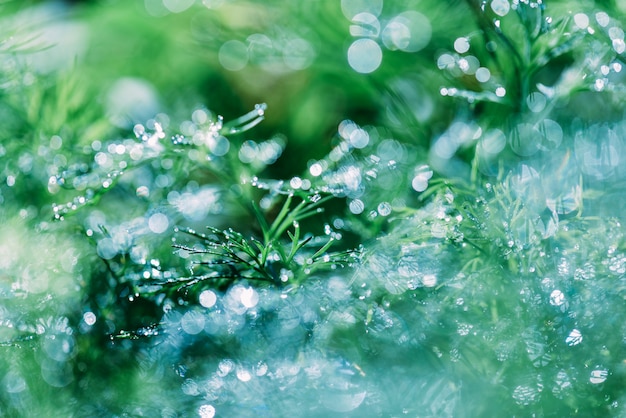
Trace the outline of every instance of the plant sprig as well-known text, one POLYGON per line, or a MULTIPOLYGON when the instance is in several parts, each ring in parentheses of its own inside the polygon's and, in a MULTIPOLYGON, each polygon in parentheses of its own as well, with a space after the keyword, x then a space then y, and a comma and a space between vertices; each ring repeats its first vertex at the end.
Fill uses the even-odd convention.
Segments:
POLYGON ((307 276, 321 269, 342 267, 359 261, 359 251, 352 250, 329 252, 330 248, 338 241, 339 236, 316 236, 303 232, 300 222, 323 211, 320 206, 333 197, 314 193, 304 196, 300 202, 294 204, 295 193, 289 192, 275 218, 270 223, 257 204, 252 204, 261 232, 261 238, 247 237, 231 228, 223 230, 207 225, 207 233, 202 233, 190 228, 178 228, 178 231, 199 240, 196 245, 175 244, 174 248, 194 256, 200 256, 200 260, 193 261, 191 277, 174 278, 159 282, 148 281, 143 284, 178 290, 206 284, 209 280, 217 285, 230 283, 236 280, 246 280, 271 283, 275 285, 298 284, 307 276))
MULTIPOLYGON (((68 167, 60 170, 59 174, 51 177, 50 186, 55 189, 78 190, 77 183, 83 192, 65 204, 53 204, 53 219, 59 221, 75 213, 83 207, 94 205, 118 183, 124 174, 150 165, 164 158, 172 158, 181 163, 195 164, 188 158, 184 158, 186 151, 197 150, 212 162, 201 166, 226 185, 235 182, 240 178, 238 161, 227 155, 214 155, 207 141, 198 143, 179 134, 173 135, 169 139, 161 125, 157 122, 151 130, 139 124, 134 127, 135 138, 109 142, 104 148, 108 149, 110 145, 116 145, 125 150, 122 154, 107 152, 107 157, 112 163, 104 167, 96 162, 81 162, 72 164, 68 167), (139 157, 129 155, 134 150, 139 157)), ((221 116, 209 118, 205 122, 196 124, 196 129, 207 138, 236 135, 247 131, 263 121, 267 105, 263 103, 255 105, 253 110, 231 121, 225 122, 221 116)))

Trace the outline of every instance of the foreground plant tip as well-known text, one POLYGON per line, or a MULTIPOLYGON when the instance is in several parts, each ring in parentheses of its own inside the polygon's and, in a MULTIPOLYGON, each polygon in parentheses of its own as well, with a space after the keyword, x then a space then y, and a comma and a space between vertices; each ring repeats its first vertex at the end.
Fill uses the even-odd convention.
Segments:
POLYGON ((276 218, 270 224, 265 220, 263 214, 257 205, 252 206, 258 220, 262 236, 261 240, 254 238, 246 239, 242 234, 231 229, 221 230, 207 226, 208 233, 201 233, 189 228, 176 228, 176 232, 183 233, 197 239, 198 243, 194 245, 173 244, 183 258, 199 258, 191 263, 192 276, 171 278, 166 281, 144 279, 140 285, 149 289, 151 293, 157 292, 156 287, 161 287, 165 290, 174 290, 188 292, 194 288, 210 287, 219 288, 239 280, 267 282, 279 286, 300 284, 308 276, 320 269, 334 270, 343 267, 351 267, 359 261, 359 251, 327 252, 335 240, 340 239, 340 234, 328 232, 329 237, 315 237, 309 234, 301 240, 300 221, 321 212, 318 206, 328 199, 321 198, 319 194, 310 195, 292 208, 293 193, 289 192, 276 218), (285 231, 291 242, 284 242, 285 231), (293 232, 288 229, 291 224, 293 232))

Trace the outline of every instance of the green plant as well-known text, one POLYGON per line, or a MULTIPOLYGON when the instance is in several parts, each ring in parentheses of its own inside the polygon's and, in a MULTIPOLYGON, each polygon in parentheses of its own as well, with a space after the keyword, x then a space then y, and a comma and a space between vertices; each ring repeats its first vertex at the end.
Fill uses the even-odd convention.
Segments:
MULTIPOLYGON (((322 198, 318 193, 307 196, 299 203, 292 208, 293 194, 289 192, 278 214, 271 224, 267 223, 261 210, 255 205, 254 209, 262 232, 262 240, 253 237, 246 239, 242 234, 231 229, 225 230, 209 227, 209 232, 205 234, 189 229, 180 229, 185 233, 200 239, 201 248, 176 244, 175 247, 191 254, 211 257, 209 261, 196 261, 194 265, 203 265, 209 271, 203 275, 195 273, 190 280, 184 283, 185 287, 205 280, 238 279, 269 282, 275 284, 286 284, 299 283, 308 275, 322 268, 335 268, 350 265, 357 260, 356 253, 349 251, 338 253, 326 253, 336 239, 333 235, 326 239, 309 235, 301 238, 301 221, 320 212, 318 206, 331 197, 322 198), (288 243, 282 242, 285 231, 290 239, 288 243), (313 251, 307 248, 322 244, 313 251)), ((175 285, 181 283, 181 278, 170 283, 175 285)))
MULTIPOLYGON (((514 416, 623 416, 625 368, 623 356, 626 241, 623 233, 625 124, 622 120, 623 8, 615 2, 515 1, 398 1, 284 2, 278 1, 132 2, 113 0, 71 10, 66 20, 86 23, 93 41, 71 70, 31 73, 27 61, 1 60, 0 197, 0 416, 241 416, 284 415, 323 416, 496 416, 504 411, 514 416), (230 115, 267 98, 269 106, 260 105, 229 123, 197 102, 230 115), (133 87, 149 95, 147 102, 111 101, 136 97, 133 87), (353 56, 365 44, 371 54, 353 56), (161 63, 178 63, 175 73, 161 63), (380 62, 367 61, 380 51, 380 62)), ((1 57, 16 58, 16 51, 0 52, 1 57)))

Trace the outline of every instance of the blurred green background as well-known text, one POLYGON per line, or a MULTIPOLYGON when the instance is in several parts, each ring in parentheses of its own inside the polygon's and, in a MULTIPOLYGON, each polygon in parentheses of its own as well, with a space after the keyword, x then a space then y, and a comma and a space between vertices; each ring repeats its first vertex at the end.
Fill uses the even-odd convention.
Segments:
POLYGON ((625 5, 622 1, 335 0, 116 0, 70 1, 0 0, 0 388, 0 416, 325 416, 624 416, 626 398, 625 329, 626 253, 623 228, 626 193, 624 101, 625 5), (261 231, 249 201, 258 201, 268 220, 276 216, 284 192, 311 199, 315 190, 335 196, 320 215, 303 222, 304 231, 316 246, 331 236, 340 248, 361 248, 361 265, 333 269, 292 285, 259 285, 244 280, 215 286, 206 282, 172 291, 160 287, 191 277, 189 255, 171 246, 182 241, 174 226, 232 228, 248 236, 261 231), (268 108, 248 119, 259 126, 194 142, 219 124, 242 116, 264 102, 268 108))

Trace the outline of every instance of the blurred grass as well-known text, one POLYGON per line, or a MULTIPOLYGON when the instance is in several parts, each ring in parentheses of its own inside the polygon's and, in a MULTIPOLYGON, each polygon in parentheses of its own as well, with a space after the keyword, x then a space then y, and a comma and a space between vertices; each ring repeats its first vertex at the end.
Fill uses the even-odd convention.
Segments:
POLYGON ((320 158, 330 146, 325 138, 332 138, 339 122, 347 118, 363 124, 376 124, 387 120, 384 98, 386 93, 392 95, 390 82, 408 76, 421 85, 423 95, 436 101, 432 119, 426 124, 419 121, 404 121, 393 133, 406 140, 426 146, 433 131, 447 125, 452 115, 451 107, 438 96, 437 92, 443 80, 434 65, 438 45, 450 45, 457 35, 452 28, 461 27, 462 17, 468 13, 464 2, 418 2, 386 5, 385 13, 389 15, 418 6, 427 14, 435 29, 431 46, 415 54, 388 52, 379 71, 369 76, 359 75, 347 70, 345 51, 349 44, 348 21, 341 12, 338 2, 227 2, 217 10, 192 8, 182 13, 153 18, 148 15, 140 2, 113 1, 79 9, 78 19, 89 23, 90 39, 86 54, 80 65, 80 73, 88 79, 96 81, 103 91, 120 76, 137 77, 150 82, 159 94, 162 110, 175 117, 183 117, 187 109, 201 103, 229 118, 241 114, 256 103, 267 102, 269 107, 266 120, 254 134, 262 138, 279 132, 287 136, 291 162, 280 162, 275 170, 284 170, 287 176, 301 171, 306 162, 304 155, 320 158), (229 40, 245 41, 248 36, 263 33, 275 41, 292 35, 311 41, 317 55, 309 67, 299 71, 290 70, 281 61, 281 56, 270 56, 271 70, 267 70, 252 62, 241 71, 231 72, 222 68, 217 57, 220 45, 229 40))
MULTIPOLYGON (((49 191, 49 180, 71 165, 79 174, 88 172, 97 150, 92 144, 132 137, 132 126, 161 113, 169 116, 169 132, 179 132, 193 110, 202 105, 230 120, 265 102, 269 104, 264 123, 232 140, 233 149, 247 139, 263 140, 282 133, 288 140, 282 158, 262 172, 263 177, 286 178, 306 172, 308 161, 334 161, 326 154, 346 140, 337 136, 337 125, 346 118, 368 128, 373 138, 367 148, 352 153, 336 165, 371 169, 387 182, 370 180, 366 194, 375 210, 378 200, 395 201, 393 218, 342 217, 355 241, 364 240, 370 260, 351 282, 354 299, 346 307, 341 299, 328 306, 345 308, 355 321, 343 323, 325 316, 318 325, 331 330, 316 334, 325 349, 362 361, 367 372, 375 374, 392 366, 405 371, 400 380, 409 383, 422 368, 443 373, 437 405, 450 411, 463 400, 473 416, 490 415, 505 404, 521 415, 531 411, 511 397, 515 387, 547 388, 534 408, 548 417, 578 413, 593 416, 612 413, 613 402, 622 402, 624 374, 621 334, 614 330, 623 328, 623 273, 616 273, 625 247, 619 223, 604 216, 623 216, 623 168, 616 167, 604 177, 581 173, 573 156, 576 132, 590 133, 593 125, 622 122, 623 90, 595 92, 588 85, 594 74, 587 58, 608 45, 605 35, 586 36, 543 66, 514 60, 501 39, 499 58, 488 53, 480 30, 491 24, 476 20, 468 1, 421 0, 384 3, 383 18, 414 8, 428 17, 433 29, 431 42, 417 53, 384 50, 382 65, 370 75, 357 74, 347 63, 346 51, 354 38, 338 1, 227 1, 215 11, 198 4, 181 13, 149 14, 143 1, 108 0, 84 2, 0 1, 0 12, 8 22, 41 21, 41 49, 57 42, 61 63, 40 52, 0 49, 1 181, 2 305, 4 357, 0 364, 4 388, 23 379, 30 390, 3 393, 0 414, 37 416, 53 411, 64 415, 107 416, 179 411, 196 412, 196 404, 180 394, 179 387, 186 374, 176 366, 190 366, 192 377, 203 376, 217 359, 245 351, 245 334, 184 340, 182 336, 163 337, 163 352, 148 340, 112 339, 108 336, 167 321, 159 298, 133 298, 133 279, 155 259, 169 262, 163 269, 185 270, 185 261, 172 255, 170 235, 139 235, 133 244, 150 250, 144 267, 124 253, 105 261, 95 251, 106 230, 85 238, 87 226, 99 220, 124 232, 153 211, 171 209, 165 191, 213 183, 216 176, 190 159, 174 163, 177 178, 147 199, 136 190, 168 170, 154 161, 130 174, 99 201, 97 207, 65 223, 50 223, 52 203, 70 202, 78 190, 49 191), (454 123, 513 131, 517 123, 544 117, 528 113, 525 95, 538 81, 550 87, 570 68, 579 75, 550 114, 564 129, 564 146, 532 158, 507 149, 497 156, 489 173, 475 173, 475 140, 457 150, 448 172, 436 173, 427 195, 416 198, 408 186, 415 166, 427 162, 433 145, 454 123), (438 56, 452 51, 455 39, 469 35, 473 52, 511 92, 503 102, 490 102, 441 96, 441 87, 455 87, 474 94, 482 90, 474 78, 437 69, 438 56), (287 67, 277 46, 265 49, 239 71, 226 71, 219 61, 220 46, 231 39, 244 42, 261 33, 278 46, 295 37, 309 41, 316 53, 310 65, 298 71, 287 67), (583 186, 584 205, 562 215, 560 232, 538 239, 537 225, 550 217, 534 206, 551 186, 558 190, 566 183, 583 186), (386 137, 400 140, 400 178, 368 161, 386 137), (437 286, 409 289, 403 274, 413 261, 438 275, 437 286), (69 358, 42 383, 41 376, 56 338, 70 338, 69 358), (608 363, 613 374, 605 386, 589 385, 589 368, 608 363), (556 311, 546 297, 553 288, 562 288, 571 302, 570 312, 556 311), (561 393, 547 386, 562 369, 572 376, 574 391, 561 393), (585 345, 566 348, 564 341, 575 326, 583 332, 585 345), (523 163, 541 167, 541 180, 524 178, 523 163), (119 80, 128 103, 110 97, 119 80), (97 312, 98 322, 86 328, 83 313, 97 312), (53 36, 47 24, 61 23, 61 36, 53 36), (59 395, 63 377, 75 378, 59 395), (373 292, 357 289, 359 279, 373 292), (546 285, 541 273, 554 275, 546 285), (470 387, 459 393, 457 382, 470 387), (468 329, 480 336, 463 337, 468 329), (415 253, 406 258, 404 245, 415 253), (401 326, 387 330, 388 321, 401 326)), ((573 9, 593 12, 605 8, 617 22, 623 22, 626 9, 622 2, 606 0, 573 5, 565 1, 549 1, 546 11, 571 23, 562 30, 532 42, 538 59, 562 42, 569 42, 573 9)), ((254 223, 232 201, 252 196, 225 185, 233 195, 221 215, 210 215, 206 223, 230 222, 248 233, 254 223)), ((519 51, 529 47, 524 28, 511 12, 500 24, 519 51)), ((398 403, 416 395, 407 387, 404 396, 385 394, 398 403)), ((181 315, 188 303, 183 296, 171 316, 181 315)), ((15 28, 2 26, 0 40, 9 38, 15 28)), ((344 202, 340 200, 330 215, 343 214, 344 202)), ((595 141, 602 145, 604 130, 597 127, 595 141)), ((612 82, 622 89, 624 78, 618 74, 612 82)), ((279 328, 272 310, 265 319, 279 328)))

